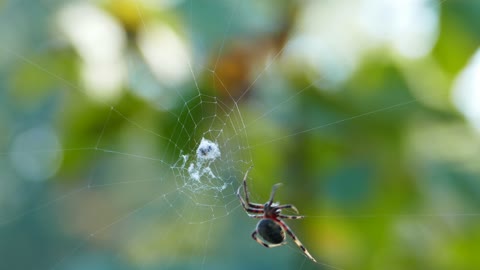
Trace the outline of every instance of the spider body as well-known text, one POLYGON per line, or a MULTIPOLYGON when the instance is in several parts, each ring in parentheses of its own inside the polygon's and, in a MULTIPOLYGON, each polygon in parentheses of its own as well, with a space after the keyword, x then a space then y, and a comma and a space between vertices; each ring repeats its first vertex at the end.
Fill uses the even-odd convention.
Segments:
POLYGON ((281 226, 276 222, 271 219, 263 219, 259 221, 257 225, 256 230, 261 237, 266 241, 273 244, 283 244, 286 238, 285 232, 281 226))
POLYGON ((272 188, 270 198, 264 205, 250 202, 246 181, 250 168, 244 176, 243 183, 237 190, 237 195, 242 206, 249 216, 253 218, 259 218, 260 220, 251 236, 258 243, 268 248, 280 246, 286 244, 286 233, 290 236, 295 243, 303 252, 308 258, 315 262, 317 262, 298 239, 294 233, 282 219, 299 219, 304 218, 304 216, 298 215, 285 215, 281 213, 281 209, 291 209, 298 214, 296 207, 291 204, 280 205, 275 203, 273 203, 274 195, 280 184, 275 184, 272 188), (240 191, 243 185, 243 187, 245 198, 240 195, 240 191), (258 234, 261 238, 257 238, 258 234))

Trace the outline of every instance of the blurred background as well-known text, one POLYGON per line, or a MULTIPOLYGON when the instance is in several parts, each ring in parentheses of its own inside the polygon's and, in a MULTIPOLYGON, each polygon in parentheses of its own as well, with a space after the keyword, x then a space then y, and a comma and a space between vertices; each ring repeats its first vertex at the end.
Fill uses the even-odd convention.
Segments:
POLYGON ((301 269, 479 269, 480 238, 480 26, 480 1, 471 0, 330 0, 308 1, 266 0, 94 0, 90 1, 22 0, 2 0, 0 6, 0 259, 3 269, 301 269), (294 204, 306 218, 287 222, 320 265, 309 261, 294 244, 267 250, 249 237, 258 220, 247 217, 234 194, 249 166, 254 166, 248 177, 252 201, 264 204, 274 183, 283 182, 275 200, 294 204), (214 141, 219 147, 222 155, 212 162, 200 162, 196 152, 202 137, 214 141))

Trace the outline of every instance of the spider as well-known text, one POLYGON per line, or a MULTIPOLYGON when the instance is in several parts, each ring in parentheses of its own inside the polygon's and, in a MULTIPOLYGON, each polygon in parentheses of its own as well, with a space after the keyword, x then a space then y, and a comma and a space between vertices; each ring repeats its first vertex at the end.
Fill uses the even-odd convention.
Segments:
POLYGON ((262 219, 257 224, 256 228, 251 235, 254 240, 263 246, 269 248, 280 246, 286 244, 286 237, 285 232, 292 238, 295 243, 303 252, 308 258, 315 262, 317 262, 298 239, 294 233, 282 219, 299 219, 304 218, 304 216, 298 215, 285 215, 281 213, 281 209, 291 209, 297 213, 299 213, 297 209, 294 205, 290 204, 279 205, 278 203, 273 203, 275 193, 281 183, 273 185, 270 197, 268 201, 264 205, 250 202, 246 180, 251 167, 246 173, 243 180, 243 187, 245 195, 245 199, 240 195, 241 185, 238 189, 236 194, 240 200, 242 206, 247 213, 249 217, 262 219), (262 239, 258 238, 257 234, 261 236, 262 239))

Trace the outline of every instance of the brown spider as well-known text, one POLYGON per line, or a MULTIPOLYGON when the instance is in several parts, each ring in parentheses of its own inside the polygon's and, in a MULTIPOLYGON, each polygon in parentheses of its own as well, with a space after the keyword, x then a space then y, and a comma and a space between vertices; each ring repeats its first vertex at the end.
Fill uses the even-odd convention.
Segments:
POLYGON ((298 214, 296 207, 291 204, 280 205, 276 203, 273 203, 274 196, 276 191, 281 184, 280 183, 273 185, 270 197, 268 201, 264 205, 256 203, 251 203, 249 200, 249 195, 246 182, 247 176, 251 168, 246 173, 243 180, 243 187, 245 195, 245 199, 244 200, 240 194, 241 185, 237 190, 237 194, 244 209, 250 217, 262 219, 257 224, 255 231, 251 234, 252 238, 260 244, 268 248, 280 246, 286 244, 286 238, 285 231, 292 238, 295 243, 303 252, 308 258, 315 262, 316 261, 299 240, 289 227, 282 219, 299 219, 304 218, 304 216, 298 215, 287 215, 281 214, 281 209, 292 209, 298 214), (257 235, 258 233, 262 239, 258 238, 257 235))

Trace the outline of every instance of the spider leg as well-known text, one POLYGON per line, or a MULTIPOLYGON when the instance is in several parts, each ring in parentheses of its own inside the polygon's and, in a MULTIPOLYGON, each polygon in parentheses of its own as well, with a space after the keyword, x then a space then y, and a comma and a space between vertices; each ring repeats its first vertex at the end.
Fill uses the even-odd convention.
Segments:
POLYGON ((298 247, 299 247, 308 258, 315 262, 317 262, 313 257, 303 245, 293 232, 286 223, 279 219, 275 220, 279 223, 290 236, 298 247))
POLYGON ((273 244, 267 243, 261 239, 256 236, 258 232, 255 230, 251 235, 254 240, 263 246, 267 248, 271 248, 281 246, 285 244, 287 243, 285 241, 281 243, 277 244, 273 244))
POLYGON ((247 202, 243 199, 239 193, 237 193, 237 197, 238 197, 244 209, 247 210, 251 209, 252 210, 261 210, 263 212, 264 207, 263 205, 255 204, 247 202))
POLYGON ((299 213, 298 209, 293 205, 291 204, 288 204, 284 205, 279 205, 274 207, 277 209, 291 209, 298 214, 299 213))
POLYGON ((249 217, 254 218, 263 218, 266 216, 263 214, 255 214, 257 215, 253 214, 248 214, 249 217))
POLYGON ((241 196, 240 193, 237 193, 237 195, 244 210, 250 213, 264 213, 264 206, 262 205, 253 204, 245 201, 241 196))
MULTIPOLYGON (((242 205, 245 210, 247 211, 255 209, 262 209, 262 213, 263 212, 264 205, 255 203, 251 203, 249 200, 249 195, 246 181, 248 174, 252 167, 250 167, 247 171, 244 177, 242 185, 243 185, 243 187, 245 195, 245 199, 244 200, 240 194, 240 190, 242 187, 241 185, 237 190, 237 193, 236 193, 239 198, 242 205)), ((256 211, 252 211, 256 213, 261 213, 255 210, 256 211)))
POLYGON ((250 212, 251 213, 256 214, 262 214, 262 218, 263 217, 264 211, 263 209, 258 209, 246 207, 244 207, 244 209, 248 214, 249 212, 249 216, 251 216, 250 212))
POLYGON ((301 219, 305 217, 306 216, 294 215, 283 215, 282 214, 278 215, 279 218, 288 219, 301 219))
POLYGON ((276 191, 278 188, 278 187, 282 185, 281 183, 276 183, 278 184, 273 185, 270 197, 268 203, 267 201, 268 206, 272 205, 273 201, 276 191))

